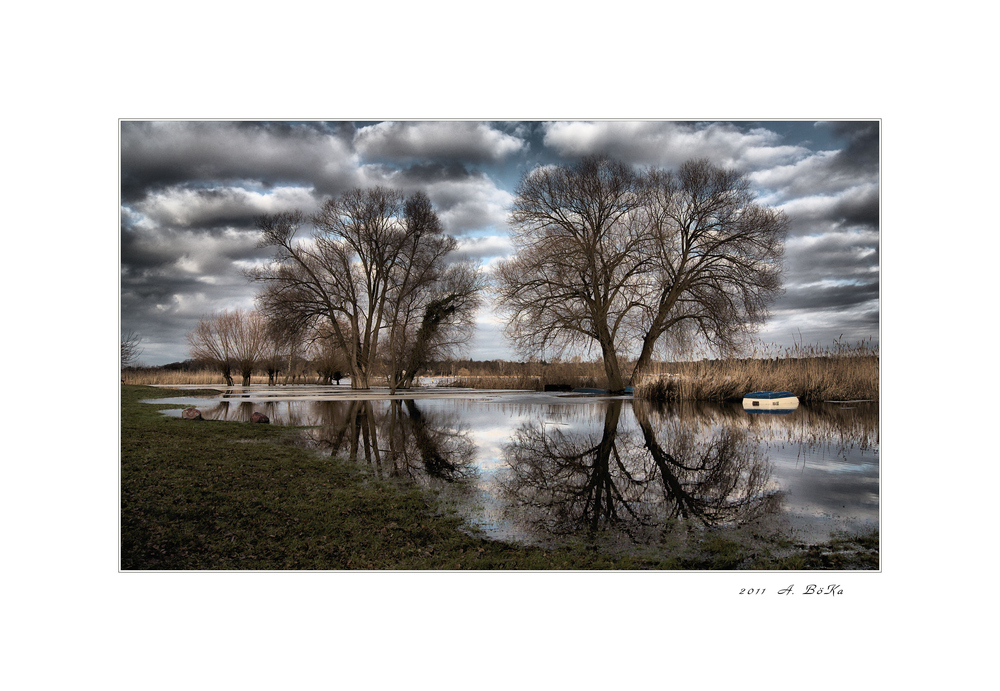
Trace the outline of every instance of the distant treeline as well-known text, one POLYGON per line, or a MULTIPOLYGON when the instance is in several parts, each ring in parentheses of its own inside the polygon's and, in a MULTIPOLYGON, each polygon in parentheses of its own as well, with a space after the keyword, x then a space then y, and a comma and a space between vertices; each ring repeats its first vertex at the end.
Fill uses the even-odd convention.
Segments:
MULTIPOLYGON (((863 343, 848 348, 838 343, 834 348, 796 347, 776 355, 721 359, 693 359, 654 363, 649 374, 634 384, 636 397, 658 400, 738 400, 747 392, 759 390, 792 390, 802 401, 825 400, 877 400, 879 396, 879 355, 877 346, 863 343)), ((477 389, 566 390, 577 388, 609 388, 602 361, 576 358, 526 361, 456 359, 429 362, 420 378, 437 378, 437 385, 477 389)), ((149 384, 224 384, 218 369, 209 363, 191 359, 156 367, 130 367, 122 371, 126 383, 149 384)), ((322 363, 298 358, 292 362, 292 371, 279 373, 275 383, 330 383, 329 374, 322 363)), ((268 374, 263 370, 252 377, 253 384, 269 384, 268 374)))

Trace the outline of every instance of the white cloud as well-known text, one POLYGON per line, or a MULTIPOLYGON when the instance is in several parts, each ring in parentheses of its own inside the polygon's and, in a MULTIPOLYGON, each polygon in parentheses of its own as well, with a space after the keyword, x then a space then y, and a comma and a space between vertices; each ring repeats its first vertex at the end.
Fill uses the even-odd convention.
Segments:
POLYGON ((812 221, 830 216, 838 203, 838 197, 830 195, 813 195, 790 200, 779 207, 791 217, 795 217, 804 221, 812 221))
POLYGON ((508 210, 514 197, 508 192, 497 187, 493 181, 483 176, 477 176, 459 180, 452 180, 434 183, 426 186, 426 192, 437 209, 444 228, 451 234, 460 235, 477 229, 505 227, 508 210))
POLYGON ((829 196, 862 185, 877 188, 878 180, 848 169, 842 169, 836 165, 837 151, 821 151, 793 163, 755 172, 750 175, 751 179, 757 187, 775 191, 764 200, 773 203, 785 199, 823 195, 829 196))
POLYGON ((676 167, 688 159, 708 157, 717 165, 747 170, 755 170, 793 161, 806 155, 809 150, 796 146, 782 145, 779 135, 764 128, 743 131, 730 124, 718 123, 704 124, 652 121, 635 122, 563 122, 545 123, 544 143, 564 157, 577 157, 597 153, 605 153, 634 164, 676 167))
POLYGON ((455 254, 464 259, 484 261, 488 269, 499 260, 510 256, 513 252, 513 247, 509 235, 493 235, 483 237, 459 239, 458 246, 455 254))
MULTIPOLYGON (((798 233, 806 232, 812 236, 838 230, 843 225, 857 224, 866 225, 872 221, 865 218, 865 212, 870 208, 870 213, 877 213, 879 189, 877 183, 863 183, 840 190, 823 190, 819 193, 792 199, 778 206, 792 219, 793 230, 798 233)), ((773 203, 773 197, 762 199, 763 203, 773 203)), ((877 220, 874 228, 877 230, 877 220)))
POLYGON ((356 132, 354 140, 356 151, 369 158, 406 159, 463 159, 475 162, 498 161, 523 149, 526 145, 522 140, 493 128, 482 122, 447 121, 443 122, 384 122, 361 128, 356 132))
POLYGON ((311 188, 299 187, 278 187, 265 193, 250 190, 240 187, 219 187, 209 190, 199 188, 191 189, 174 187, 149 194, 145 199, 135 205, 135 209, 152 222, 159 225, 187 227, 211 225, 216 222, 237 219, 249 220, 256 214, 275 213, 300 209, 307 213, 315 211, 319 206, 311 188))

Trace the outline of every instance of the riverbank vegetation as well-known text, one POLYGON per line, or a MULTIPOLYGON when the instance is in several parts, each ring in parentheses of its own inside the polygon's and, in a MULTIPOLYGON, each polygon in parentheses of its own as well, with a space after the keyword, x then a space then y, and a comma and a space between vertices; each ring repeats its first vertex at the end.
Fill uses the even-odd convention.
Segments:
POLYGON ((597 569, 735 570, 740 569, 878 569, 878 535, 840 536, 822 545, 794 544, 780 538, 705 530, 702 537, 675 550, 652 555, 607 555, 584 543, 552 550, 519 546, 483 538, 417 488, 404 482, 374 479, 346 461, 317 455, 298 444, 300 429, 232 422, 188 421, 161 415, 162 404, 147 404, 140 401, 176 395, 174 391, 138 386, 121 387, 121 514, 120 557, 123 570, 360 569, 388 570, 597 569))
POLYGON ((651 400, 690 400, 713 401, 738 400, 751 391, 791 391, 802 401, 849 400, 879 400, 879 348, 866 341, 853 345, 838 343, 829 348, 795 346, 779 354, 739 359, 685 361, 659 367, 661 372, 647 376, 635 386, 635 397, 651 400))
MULTIPOLYGON (((746 393, 759 390, 792 391, 803 401, 844 400, 879 400, 879 350, 877 345, 863 341, 852 345, 838 342, 831 347, 797 345, 793 348, 761 350, 745 358, 715 359, 683 359, 655 362, 650 373, 634 384, 636 397, 661 401, 684 400, 722 401, 740 399, 746 393)), ((587 361, 576 357, 570 360, 516 362, 502 361, 447 360, 429 363, 423 377, 414 384, 466 388, 542 391, 582 388, 608 389, 608 381, 600 360, 587 361)), ((222 385, 226 383, 218 369, 188 361, 160 367, 129 367, 121 372, 125 384, 157 385, 222 385)), ((276 376, 263 370, 253 374, 248 381, 256 385, 290 383, 329 384, 336 373, 322 360, 312 361, 298 360, 292 376, 276 376)))

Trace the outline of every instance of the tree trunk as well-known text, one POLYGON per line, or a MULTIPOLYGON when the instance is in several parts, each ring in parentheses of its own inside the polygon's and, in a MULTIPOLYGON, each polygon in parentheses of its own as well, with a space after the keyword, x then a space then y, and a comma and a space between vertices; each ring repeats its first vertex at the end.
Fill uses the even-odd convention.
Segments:
POLYGON ((639 377, 644 373, 650 364, 657 337, 653 337, 651 332, 643 338, 643 347, 639 357, 635 364, 632 374, 632 380, 634 384, 639 381, 639 377))
MULTIPOLYGON (((639 376, 645 372, 651 361, 656 341, 668 330, 667 315, 676 303, 679 296, 679 287, 675 284, 668 293, 660 298, 659 309, 649 329, 643 339, 643 348, 633 370, 633 382, 637 382, 639 376)), ((677 319, 670 323, 675 324, 677 319)))
POLYGON ((598 329, 599 341, 602 351, 606 375, 608 380, 608 388, 611 393, 622 393, 625 389, 620 367, 611 337, 606 326, 602 325, 598 329))
POLYGON ((353 367, 351 377, 351 388, 354 390, 367 390, 371 387, 369 385, 367 372, 362 371, 360 367, 353 367))

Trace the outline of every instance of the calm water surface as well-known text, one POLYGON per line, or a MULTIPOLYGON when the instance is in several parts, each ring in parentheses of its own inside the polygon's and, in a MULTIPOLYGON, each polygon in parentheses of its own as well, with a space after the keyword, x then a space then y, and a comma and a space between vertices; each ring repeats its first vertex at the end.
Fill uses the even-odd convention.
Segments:
POLYGON ((453 391, 354 399, 346 392, 280 394, 278 389, 215 399, 162 399, 157 402, 196 404, 206 418, 245 421, 257 410, 277 424, 305 426, 304 441, 321 452, 352 460, 380 478, 404 478, 437 493, 444 510, 455 511, 495 538, 540 544, 571 540, 595 540, 611 549, 656 549, 681 536, 713 526, 784 535, 807 542, 827 540, 832 531, 877 528, 879 519, 879 431, 877 402, 804 404, 788 415, 749 415, 738 405, 693 404, 666 406, 625 398, 590 398, 516 392, 453 391))

